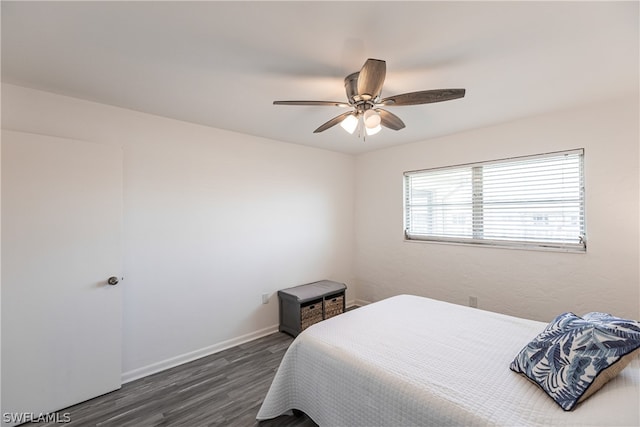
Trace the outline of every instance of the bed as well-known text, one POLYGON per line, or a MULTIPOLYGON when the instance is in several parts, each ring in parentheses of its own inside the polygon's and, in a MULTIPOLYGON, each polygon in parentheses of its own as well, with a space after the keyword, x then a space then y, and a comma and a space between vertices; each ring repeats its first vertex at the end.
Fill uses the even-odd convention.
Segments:
POLYGON ((486 425, 509 426, 640 426, 640 362, 635 355, 629 365, 594 394, 571 411, 565 411, 534 383, 508 369, 516 354, 546 327, 546 323, 518 318, 411 295, 399 295, 365 306, 311 326, 297 337, 286 352, 257 416, 258 420, 270 419, 295 410, 303 411, 320 426, 405 426, 486 425))

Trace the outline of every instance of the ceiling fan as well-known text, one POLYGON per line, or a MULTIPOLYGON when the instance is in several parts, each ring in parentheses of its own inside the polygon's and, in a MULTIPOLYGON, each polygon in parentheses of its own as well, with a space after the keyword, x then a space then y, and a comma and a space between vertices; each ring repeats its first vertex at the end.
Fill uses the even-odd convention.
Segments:
POLYGON ((406 126, 404 122, 396 115, 379 107, 403 106, 425 104, 446 101, 464 97, 466 89, 443 89, 419 91, 381 98, 381 93, 386 74, 386 61, 377 59, 367 59, 361 70, 347 76, 344 81, 347 98, 347 102, 329 101, 273 101, 274 105, 330 106, 351 108, 351 110, 334 117, 316 129, 313 133, 320 133, 340 123, 347 132, 353 134, 357 128, 362 135, 363 128, 367 135, 372 135, 380 131, 382 126, 398 131, 406 126))

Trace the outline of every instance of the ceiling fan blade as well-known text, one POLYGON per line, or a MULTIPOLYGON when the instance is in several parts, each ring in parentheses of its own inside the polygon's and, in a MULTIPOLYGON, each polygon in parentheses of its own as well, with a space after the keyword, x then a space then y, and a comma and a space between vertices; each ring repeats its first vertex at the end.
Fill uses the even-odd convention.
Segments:
POLYGON ((439 102, 451 100, 464 97, 465 93, 465 89, 440 89, 436 90, 431 90, 412 92, 388 97, 381 100, 378 104, 388 106, 396 106, 415 105, 439 102))
POLYGON ((273 104, 276 105, 288 105, 311 106, 328 106, 347 107, 351 106, 347 103, 343 102, 331 101, 274 101, 273 104))
POLYGON ((333 118, 322 125, 315 130, 314 133, 319 133, 332 127, 341 122, 348 116, 353 114, 353 112, 349 111, 333 118))
POLYGON ((380 109, 376 109, 380 115, 381 121, 381 125, 396 131, 401 129, 405 127, 404 123, 399 117, 392 113, 385 110, 380 109))
POLYGON ((373 99, 380 95, 386 74, 386 61, 375 59, 367 59, 367 60, 359 73, 357 85, 358 95, 364 100, 373 99))

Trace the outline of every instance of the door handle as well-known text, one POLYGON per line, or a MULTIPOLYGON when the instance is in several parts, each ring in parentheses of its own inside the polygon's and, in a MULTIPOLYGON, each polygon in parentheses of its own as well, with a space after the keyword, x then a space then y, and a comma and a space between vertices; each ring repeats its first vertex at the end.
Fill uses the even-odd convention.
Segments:
POLYGON ((114 276, 110 277, 109 278, 107 281, 108 284, 111 285, 116 285, 120 282, 119 281, 118 277, 114 276))

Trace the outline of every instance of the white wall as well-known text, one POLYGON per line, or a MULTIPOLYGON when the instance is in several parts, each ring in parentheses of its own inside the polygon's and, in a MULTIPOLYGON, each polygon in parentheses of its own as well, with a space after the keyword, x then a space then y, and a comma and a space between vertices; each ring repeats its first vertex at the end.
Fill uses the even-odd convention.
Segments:
MULTIPOLYGON (((2 84, 2 128, 121 146, 124 154, 124 302, 123 361, 124 379, 128 380, 274 330, 278 322, 276 289, 328 278, 353 285, 353 250, 354 160, 352 156, 214 129, 34 90, 2 84), (270 304, 261 305, 262 293, 270 293, 270 304)), ((348 291, 347 299, 353 299, 353 288, 348 291)))
POLYGON ((356 267, 358 298, 373 302, 398 293, 411 293, 466 305, 470 296, 477 296, 480 308, 546 321, 565 311, 575 311, 578 315, 590 311, 607 311, 618 315, 640 318, 639 233, 639 170, 638 95, 627 99, 536 117, 423 142, 382 150, 359 156, 356 165, 356 267), (402 173, 406 171, 577 148, 585 148, 586 210, 588 249, 586 254, 515 250, 403 241, 403 186, 402 173))

